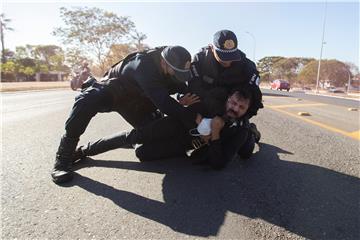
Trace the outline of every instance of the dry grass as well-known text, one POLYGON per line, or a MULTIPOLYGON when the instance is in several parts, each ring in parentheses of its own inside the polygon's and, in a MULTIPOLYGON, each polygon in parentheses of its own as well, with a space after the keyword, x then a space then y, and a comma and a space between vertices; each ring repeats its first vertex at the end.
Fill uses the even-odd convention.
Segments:
POLYGON ((0 92, 22 91, 33 90, 55 89, 61 88, 66 89, 70 89, 70 84, 67 80, 62 82, 1 82, 0 85, 0 92))

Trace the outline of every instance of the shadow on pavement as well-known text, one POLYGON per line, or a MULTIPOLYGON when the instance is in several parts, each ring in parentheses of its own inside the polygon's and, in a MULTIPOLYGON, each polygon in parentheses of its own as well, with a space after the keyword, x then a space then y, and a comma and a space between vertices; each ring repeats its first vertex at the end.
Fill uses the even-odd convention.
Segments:
POLYGON ((281 149, 261 142, 260 149, 251 160, 243 164, 232 162, 224 171, 213 171, 204 167, 193 166, 188 162, 178 159, 148 163, 106 161, 94 160, 84 165, 161 173, 165 174, 162 186, 164 202, 153 200, 127 191, 123 191, 78 174, 74 178, 73 184, 97 195, 105 197, 111 200, 120 207, 146 218, 150 219, 165 225, 178 232, 198 236, 216 236, 223 223, 227 210, 253 219, 259 218, 308 239, 359 239, 359 178, 336 172, 325 168, 307 164, 281 160, 278 154, 292 154, 281 149))

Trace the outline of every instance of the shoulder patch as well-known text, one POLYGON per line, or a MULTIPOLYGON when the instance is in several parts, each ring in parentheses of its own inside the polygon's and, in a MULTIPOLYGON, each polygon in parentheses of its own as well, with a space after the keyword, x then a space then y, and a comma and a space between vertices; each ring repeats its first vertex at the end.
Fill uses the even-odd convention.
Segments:
POLYGON ((259 86, 260 82, 260 78, 257 74, 253 74, 253 75, 250 80, 249 82, 250 84, 254 84, 258 86, 259 86))

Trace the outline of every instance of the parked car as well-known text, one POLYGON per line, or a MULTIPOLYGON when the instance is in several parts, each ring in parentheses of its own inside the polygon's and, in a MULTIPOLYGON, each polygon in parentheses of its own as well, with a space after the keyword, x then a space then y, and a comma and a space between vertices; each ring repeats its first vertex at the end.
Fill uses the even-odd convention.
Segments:
POLYGON ((344 93, 344 90, 337 88, 333 87, 329 87, 331 88, 328 88, 328 92, 335 93, 344 93))
POLYGON ((284 90, 282 89, 289 91, 290 89, 290 83, 288 81, 284 80, 277 79, 277 80, 272 81, 271 84, 271 89, 278 90, 284 90))

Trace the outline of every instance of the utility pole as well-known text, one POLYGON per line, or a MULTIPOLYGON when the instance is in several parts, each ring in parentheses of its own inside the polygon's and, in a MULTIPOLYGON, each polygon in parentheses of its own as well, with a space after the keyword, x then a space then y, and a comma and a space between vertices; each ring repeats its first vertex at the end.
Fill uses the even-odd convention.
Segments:
POLYGON ((254 43, 253 54, 253 61, 256 65, 255 53, 256 49, 256 39, 254 35, 248 31, 244 32, 248 34, 253 38, 254 43))
POLYGON ((327 0, 325 3, 325 12, 323 24, 323 30, 322 35, 321 48, 319 61, 318 66, 317 76, 316 87, 316 94, 318 94, 318 90, 320 74, 321 61, 322 57, 323 49, 323 45, 325 44, 324 39, 325 32, 325 28, 327 13, 327 0))

